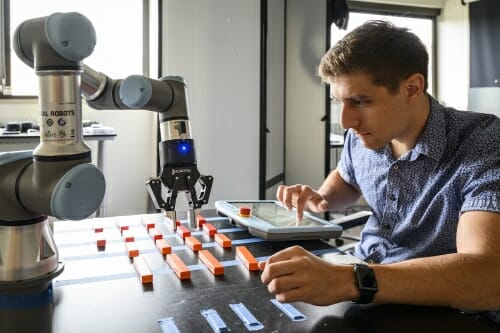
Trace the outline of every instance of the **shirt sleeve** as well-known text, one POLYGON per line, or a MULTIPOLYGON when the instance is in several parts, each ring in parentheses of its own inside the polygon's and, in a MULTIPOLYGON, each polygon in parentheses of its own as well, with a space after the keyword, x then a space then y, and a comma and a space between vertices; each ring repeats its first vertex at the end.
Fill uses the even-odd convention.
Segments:
POLYGON ((463 189, 462 195, 464 200, 462 205, 461 212, 477 210, 497 212, 500 212, 500 151, 497 143, 495 148, 490 148, 486 150, 481 150, 481 153, 473 154, 474 162, 465 161, 468 177, 467 181, 463 189))
POLYGON ((469 181, 464 190, 464 201, 462 207, 461 212, 477 210, 497 212, 500 212, 500 167, 496 167, 498 168, 485 170, 479 173, 477 171, 473 173, 476 177, 469 181))
POLYGON ((356 186, 358 185, 356 181, 353 167, 352 158, 352 154, 351 154, 353 147, 353 133, 349 130, 345 138, 344 146, 341 155, 341 159, 337 167, 339 171, 341 176, 345 182, 351 185, 356 186))

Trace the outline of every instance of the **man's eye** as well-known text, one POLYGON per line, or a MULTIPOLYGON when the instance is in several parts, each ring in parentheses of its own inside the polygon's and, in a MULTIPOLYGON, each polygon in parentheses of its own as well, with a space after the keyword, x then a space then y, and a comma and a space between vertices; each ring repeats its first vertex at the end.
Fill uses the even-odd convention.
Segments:
POLYGON ((361 106, 365 105, 365 102, 362 100, 353 99, 352 102, 355 106, 361 106))

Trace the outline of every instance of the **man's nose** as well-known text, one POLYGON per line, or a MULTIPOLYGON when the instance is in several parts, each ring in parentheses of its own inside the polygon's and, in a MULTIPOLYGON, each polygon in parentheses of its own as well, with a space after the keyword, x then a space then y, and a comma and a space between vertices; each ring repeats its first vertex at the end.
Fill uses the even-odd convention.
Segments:
POLYGON ((341 109, 340 122, 342 127, 345 129, 358 127, 358 126, 360 122, 358 111, 351 108, 348 108, 343 102, 341 109))

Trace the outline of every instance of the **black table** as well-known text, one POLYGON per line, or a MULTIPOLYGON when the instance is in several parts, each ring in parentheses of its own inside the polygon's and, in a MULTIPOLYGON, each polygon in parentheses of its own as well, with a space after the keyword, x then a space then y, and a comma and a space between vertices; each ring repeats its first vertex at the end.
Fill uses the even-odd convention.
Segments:
POLYGON ((193 234, 226 268, 223 276, 214 276, 198 260, 197 254, 185 246, 182 238, 174 233, 159 214, 149 215, 94 219, 77 222, 55 222, 55 235, 62 259, 65 263, 65 271, 53 283, 54 306, 49 305, 33 310, 0 311, 0 332, 33 332, 33 326, 40 332, 70 333, 85 332, 127 333, 132 332, 162 332, 158 320, 165 318, 172 318, 180 332, 214 332, 200 312, 207 309, 215 309, 232 332, 249 332, 228 304, 243 303, 248 309, 265 327, 257 332, 482 332, 496 332, 489 325, 453 309, 438 307, 421 307, 401 305, 357 305, 347 302, 325 307, 314 306, 299 302, 291 304, 306 317, 306 321, 293 321, 281 312, 270 300, 274 298, 260 281, 260 273, 248 271, 235 257, 235 246, 245 245, 257 259, 262 260, 276 251, 296 243, 320 255, 338 251, 321 241, 279 242, 268 242, 251 236, 248 232, 234 226, 227 219, 214 217, 206 219, 234 242, 232 248, 224 249, 214 242, 205 232, 193 230, 193 234), (191 268, 191 280, 180 281, 166 264, 165 259, 157 250, 141 222, 142 218, 155 219, 159 229, 176 254, 191 268), (130 259, 125 255, 124 242, 115 222, 128 224, 138 246, 154 273, 153 284, 140 284, 130 259), (98 250, 95 243, 93 226, 97 222, 104 226, 107 242, 105 250, 98 250))

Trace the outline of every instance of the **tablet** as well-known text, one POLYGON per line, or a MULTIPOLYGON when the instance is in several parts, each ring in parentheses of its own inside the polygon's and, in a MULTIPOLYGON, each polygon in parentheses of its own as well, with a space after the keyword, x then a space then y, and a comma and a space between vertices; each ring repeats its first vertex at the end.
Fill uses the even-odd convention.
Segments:
POLYGON ((342 233, 342 227, 338 225, 316 217, 304 211, 303 221, 297 222, 295 209, 289 210, 278 201, 268 200, 228 200, 226 201, 215 201, 215 207, 218 213, 228 217, 236 224, 242 227, 247 228, 252 235, 263 238, 267 240, 290 240, 323 239, 338 238, 342 233), (240 214, 240 209, 245 212, 240 214))

